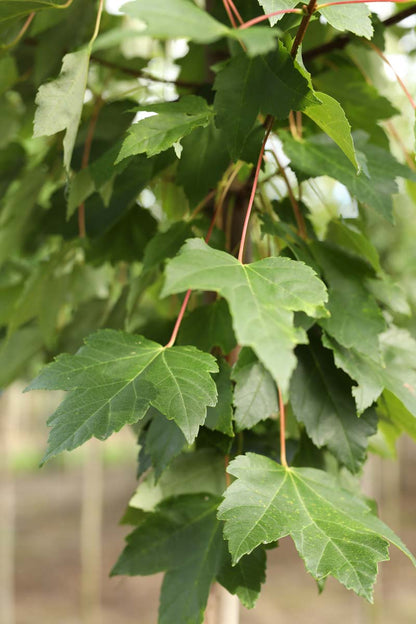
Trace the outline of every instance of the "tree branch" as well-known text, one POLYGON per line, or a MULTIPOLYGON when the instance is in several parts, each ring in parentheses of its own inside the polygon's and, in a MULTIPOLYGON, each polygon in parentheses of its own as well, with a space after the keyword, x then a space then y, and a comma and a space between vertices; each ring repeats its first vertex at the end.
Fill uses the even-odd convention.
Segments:
MULTIPOLYGON (((343 50, 353 38, 353 35, 347 34, 343 34, 336 37, 331 41, 325 44, 316 47, 306 51, 303 54, 304 61, 309 61, 314 59, 319 56, 324 55, 335 50, 343 50)), ((394 25, 412 15, 416 14, 416 6, 412 6, 399 12, 382 22, 387 27, 394 25)))

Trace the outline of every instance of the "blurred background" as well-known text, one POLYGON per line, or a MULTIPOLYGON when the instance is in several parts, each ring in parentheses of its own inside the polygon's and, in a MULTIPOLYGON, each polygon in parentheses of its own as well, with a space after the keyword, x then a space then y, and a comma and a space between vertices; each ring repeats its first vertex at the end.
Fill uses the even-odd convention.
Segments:
MULTIPOLYGON (((39 463, 46 447, 46 420, 60 400, 58 393, 22 393, 22 383, 9 387, 0 396, 0 624, 155 624, 157 620, 158 595, 162 576, 109 579, 109 573, 123 547, 129 527, 118 524, 136 487, 137 446, 133 431, 126 429, 102 444, 94 440, 70 454, 65 453, 39 470, 39 463)), ((409 560, 398 551, 391 549, 391 561, 381 564, 373 606, 369 605, 331 579, 320 597, 315 582, 306 572, 290 540, 284 539, 276 550, 270 552, 267 581, 257 605, 251 612, 241 608, 241 624, 276 624, 290 622, 297 624, 332 624, 337 620, 342 624, 414 624, 416 620, 416 575, 409 560)), ((385 457, 372 455, 362 478, 363 490, 378 502, 381 517, 416 554, 416 455, 412 441, 400 439, 397 444, 397 460, 392 449, 386 450, 385 457)), ((416 185, 408 183, 395 199, 397 223, 393 229, 376 220, 373 225, 374 240, 381 254, 383 266, 403 285, 412 311, 416 304, 416 224, 415 211, 416 185)), ((405 115, 393 119, 402 141, 391 147, 403 161, 403 146, 410 150, 413 144, 408 105, 391 71, 380 62, 370 68, 368 57, 361 60, 374 81, 405 115)), ((405 81, 412 94, 416 94, 416 76, 414 54, 416 48, 415 19, 405 38, 392 37, 388 42, 389 59, 405 81)), ((339 209, 339 188, 332 196, 327 181, 321 179, 326 203, 310 199, 309 210, 324 221, 339 209)), ((153 71, 163 77, 172 71, 172 62, 155 58, 153 71)), ((384 18, 392 12, 391 4, 374 6, 384 18)), ((125 0, 108 0, 107 7, 115 11, 125 0)), ((409 330, 415 331, 415 314, 408 316, 409 330)))
MULTIPOLYGON (((2 466, 0 529, 0 622, 4 624, 156 624, 158 597, 162 576, 109 578, 109 573, 124 545, 124 538, 130 528, 119 524, 127 504, 136 487, 135 477, 137 448, 134 433, 127 428, 103 443, 93 440, 77 451, 66 453, 39 469, 46 442, 45 420, 60 400, 59 393, 34 392, 22 395, 23 385, 15 384, 0 396, 1 427, 0 458, 2 466)), ((270 552, 267 580, 256 607, 252 611, 241 608, 241 624, 276 624, 290 622, 297 624, 331 624, 335 621, 352 624, 413 624, 416 620, 416 574, 409 560, 397 550, 391 548, 391 561, 381 564, 375 594, 375 605, 370 605, 358 598, 334 580, 329 580, 323 593, 319 596, 314 580, 307 573, 289 538, 284 538, 276 550, 270 552)), ((362 479, 364 492, 378 501, 380 517, 394 529, 412 551, 416 553, 416 456, 413 443, 403 438, 398 443, 398 460, 384 459, 375 455, 371 457, 362 479)))

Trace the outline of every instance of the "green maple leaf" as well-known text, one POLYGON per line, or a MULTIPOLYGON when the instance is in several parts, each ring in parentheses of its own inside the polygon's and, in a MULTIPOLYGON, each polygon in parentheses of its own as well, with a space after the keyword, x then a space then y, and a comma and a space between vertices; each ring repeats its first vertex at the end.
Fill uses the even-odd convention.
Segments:
POLYGON ((156 512, 152 514, 127 537, 127 545, 112 571, 111 575, 146 575, 166 571, 161 592, 158 624, 188 624, 201 624, 211 585, 220 569, 225 555, 225 545, 222 534, 222 526, 215 516, 219 499, 206 495, 182 495, 162 503, 156 512))
POLYGON ((228 470, 236 479, 226 492, 224 500, 219 509, 218 517, 225 522, 224 534, 228 541, 234 564, 238 562, 241 557, 263 543, 268 543, 290 535, 307 569, 319 582, 331 574, 348 588, 371 601, 378 562, 388 559, 388 542, 392 543, 405 553, 416 566, 416 560, 399 538, 373 514, 368 504, 350 492, 339 487, 339 483, 330 475, 322 471, 309 468, 286 468, 265 457, 250 453, 236 458, 230 465, 228 470))
POLYGON ((116 164, 128 157, 138 154, 145 153, 150 157, 168 149, 199 126, 207 126, 214 114, 204 99, 196 96, 186 96, 178 101, 145 106, 144 110, 157 113, 156 115, 148 117, 132 125, 129 130, 129 135, 124 141, 117 159, 116 164))
POLYGON ((324 285, 310 268, 300 262, 281 257, 272 257, 250 264, 244 265, 231 255, 211 248, 200 239, 190 239, 183 247, 179 255, 167 264, 165 285, 162 294, 166 295, 181 292, 189 288, 215 291, 221 294, 228 302, 237 339, 241 345, 251 347, 285 392, 296 361, 293 351, 295 345, 306 340, 306 336, 302 328, 295 328, 293 322, 293 311, 302 311, 311 316, 325 315, 323 304, 326 300, 326 290, 324 285))
POLYGON ((145 338, 111 330, 102 330, 91 335, 76 355, 63 354, 45 368, 27 389, 65 390, 70 392, 47 423, 52 427, 49 439, 49 445, 44 461, 64 450, 72 450, 94 436, 100 439, 105 439, 126 424, 134 423, 143 418, 151 405, 178 425, 189 443, 196 437, 199 427, 205 420, 207 406, 216 404, 216 386, 210 374, 218 371, 215 360, 211 355, 203 353, 192 347, 175 347, 168 349, 145 338))

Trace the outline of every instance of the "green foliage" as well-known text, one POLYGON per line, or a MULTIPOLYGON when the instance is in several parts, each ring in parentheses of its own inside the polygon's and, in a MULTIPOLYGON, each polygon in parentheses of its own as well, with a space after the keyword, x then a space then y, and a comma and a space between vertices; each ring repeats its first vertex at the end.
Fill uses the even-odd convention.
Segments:
POLYGON ((320 582, 330 574, 358 594, 372 601, 372 588, 377 572, 378 562, 388 559, 388 542, 392 543, 410 557, 416 566, 415 559, 397 536, 375 516, 366 502, 340 487, 334 478, 324 472, 309 468, 285 468, 265 457, 253 454, 247 454, 234 460, 228 470, 237 479, 228 489, 219 510, 219 518, 225 521, 225 532, 234 562, 238 562, 242 556, 250 552, 260 544, 274 541, 287 535, 291 536, 308 571, 320 582))
POLYGON ((327 6, 310 15, 293 0, 236 1, 244 23, 275 11, 297 8, 293 14, 273 16, 245 29, 231 26, 222 0, 212 0, 207 11, 195 0, 133 0, 121 8, 122 15, 101 14, 102 3, 92 0, 67 2, 8 0, 0 2, 0 198, 0 388, 20 377, 34 378, 28 389, 64 390, 68 393, 48 422, 52 429, 44 461, 94 438, 105 439, 125 426, 133 426, 138 442, 138 486, 123 519, 135 527, 112 574, 146 575, 164 571, 158 622, 181 624, 202 622, 212 582, 220 583, 250 609, 256 603, 266 572, 266 550, 290 534, 306 567, 321 587, 329 575, 371 601, 378 563, 388 558, 388 541, 413 558, 399 539, 377 517, 374 505, 340 485, 360 476, 369 451, 394 457, 396 440, 403 432, 416 439, 416 351, 414 313, 416 303, 414 114, 381 72, 382 60, 367 40, 397 50, 410 27, 403 21, 396 30, 376 18, 365 4, 327 6))

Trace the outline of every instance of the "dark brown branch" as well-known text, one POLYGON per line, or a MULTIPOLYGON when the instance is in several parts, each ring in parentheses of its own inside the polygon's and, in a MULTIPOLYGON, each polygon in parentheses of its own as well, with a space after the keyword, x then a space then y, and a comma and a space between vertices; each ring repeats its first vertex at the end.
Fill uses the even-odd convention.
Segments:
POLYGON ((141 78, 166 84, 173 84, 180 87, 189 88, 198 88, 204 85, 201 83, 195 83, 179 80, 172 80, 156 77, 141 70, 138 70, 119 65, 96 56, 92 55, 90 60, 102 66, 119 71, 136 78, 141 78))
MULTIPOLYGON (((347 34, 343 34, 336 37, 332 41, 304 52, 303 57, 306 62, 314 59, 319 56, 323 55, 336 50, 343 50, 352 39, 354 36, 347 34)), ((416 14, 416 6, 413 6, 398 12, 398 13, 383 21, 384 26, 388 27, 396 24, 410 16, 416 14)))

